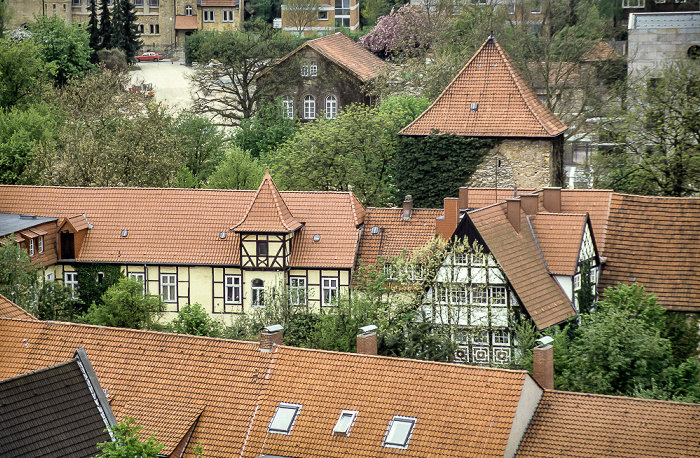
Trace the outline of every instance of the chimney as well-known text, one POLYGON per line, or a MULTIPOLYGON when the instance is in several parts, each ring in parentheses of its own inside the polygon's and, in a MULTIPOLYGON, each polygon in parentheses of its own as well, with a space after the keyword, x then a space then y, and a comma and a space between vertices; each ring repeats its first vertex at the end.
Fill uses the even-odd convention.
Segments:
POLYGON ((404 200, 403 203, 403 208, 402 221, 408 221, 410 220, 412 215, 413 205, 412 196, 410 195, 406 195, 404 200))
POLYGON ((526 215, 534 215, 538 213, 538 194, 521 194, 520 196, 521 202, 521 206, 526 215))
POLYGON ((551 213, 561 213, 561 187, 547 187, 543 189, 543 196, 544 206, 545 210, 551 213))
POLYGON ((452 236, 459 222, 459 199, 455 198, 444 198, 444 217, 436 219, 436 234, 441 235, 445 240, 449 240, 452 236))
POLYGON ((376 335, 377 325, 368 325, 360 328, 359 333, 356 338, 357 344, 357 354, 377 355, 377 333, 376 335))
POLYGON ((469 188, 467 187, 460 187, 459 190, 459 209, 461 210, 465 210, 469 208, 469 204, 468 195, 469 188))
POLYGON ((260 341, 260 345, 259 347, 261 352, 271 352, 274 346, 278 346, 282 345, 283 339, 284 330, 283 326, 279 324, 267 326, 261 330, 260 341))
POLYGON ((508 220, 513 227, 517 233, 520 233, 520 216, 521 202, 520 198, 506 198, 507 207, 506 212, 508 220))
POLYGON ((553 338, 546 336, 536 340, 540 344, 533 349, 533 377, 542 388, 547 389, 554 389, 553 351, 553 345, 552 347, 553 338))

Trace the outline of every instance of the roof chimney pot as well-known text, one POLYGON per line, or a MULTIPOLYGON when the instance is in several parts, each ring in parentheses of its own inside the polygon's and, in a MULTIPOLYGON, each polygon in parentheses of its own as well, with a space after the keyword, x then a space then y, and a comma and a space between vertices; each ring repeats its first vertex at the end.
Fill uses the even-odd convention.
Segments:
POLYGON ((468 200, 469 188, 467 187, 460 187, 459 190, 459 209, 461 210, 465 210, 469 208, 469 198, 468 200))
POLYGON ((521 202, 521 206, 526 215, 534 215, 538 213, 538 198, 539 198, 538 194, 521 194, 520 196, 521 202))
POLYGON ((554 389, 553 353, 553 347, 551 343, 543 344, 539 345, 533 349, 533 377, 542 388, 549 389, 554 389))
POLYGON ((521 202, 520 198, 509 198, 505 200, 507 205, 506 211, 506 215, 508 220, 513 227, 517 233, 520 233, 520 218, 521 202))
POLYGON ((278 324, 265 327, 261 330, 260 341, 259 347, 261 352, 271 352, 274 346, 278 346, 282 345, 283 339, 284 329, 282 325, 278 324))
POLYGON ((543 189, 543 200, 545 210, 551 213, 561 213, 561 187, 547 187, 543 189))
POLYGON ((404 200, 403 203, 403 208, 402 221, 408 221, 410 220, 412 215, 413 205, 412 196, 410 195, 406 195, 404 200))
POLYGON ((441 236, 446 240, 450 240, 459 222, 459 198, 444 198, 444 217, 436 219, 436 233, 441 236))
POLYGON ((360 328, 359 333, 356 338, 357 345, 357 354, 373 355, 377 355, 377 333, 376 335, 377 325, 368 325, 360 328))

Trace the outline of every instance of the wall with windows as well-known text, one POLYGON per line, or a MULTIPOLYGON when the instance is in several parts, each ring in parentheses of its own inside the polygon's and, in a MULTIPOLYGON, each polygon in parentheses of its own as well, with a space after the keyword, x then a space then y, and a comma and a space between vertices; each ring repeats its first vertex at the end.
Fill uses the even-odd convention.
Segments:
POLYGON ((282 30, 289 33, 298 34, 300 26, 304 25, 302 33, 304 35, 314 32, 321 34, 333 32, 338 28, 347 28, 351 30, 358 30, 360 25, 360 5, 358 0, 324 0, 317 10, 317 21, 311 21, 307 24, 296 23, 293 17, 294 13, 289 14, 283 2, 281 10, 281 26, 282 30))

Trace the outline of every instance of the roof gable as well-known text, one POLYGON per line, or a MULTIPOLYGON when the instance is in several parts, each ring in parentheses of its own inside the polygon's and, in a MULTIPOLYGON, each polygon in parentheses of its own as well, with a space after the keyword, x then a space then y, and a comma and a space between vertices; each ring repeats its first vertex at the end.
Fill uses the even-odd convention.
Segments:
POLYGON ((259 187, 242 220, 231 229, 237 232, 258 232, 287 233, 292 232, 300 228, 302 224, 294 218, 273 181, 268 171, 267 171, 259 187))
POLYGON ((587 224, 587 215, 576 215, 556 213, 539 213, 528 217, 538 244, 544 258, 549 273, 553 275, 564 275, 573 276, 576 270, 582 241, 587 224))
POLYGON ((0 295, 0 317, 11 318, 15 318, 31 320, 38 320, 34 316, 2 295, 0 295))
POLYGON ((479 137, 517 137, 550 138, 562 134, 567 128, 553 113, 542 104, 532 89, 525 81, 509 57, 493 37, 489 37, 482 46, 429 108, 399 133, 406 135, 428 135, 434 132, 479 137))

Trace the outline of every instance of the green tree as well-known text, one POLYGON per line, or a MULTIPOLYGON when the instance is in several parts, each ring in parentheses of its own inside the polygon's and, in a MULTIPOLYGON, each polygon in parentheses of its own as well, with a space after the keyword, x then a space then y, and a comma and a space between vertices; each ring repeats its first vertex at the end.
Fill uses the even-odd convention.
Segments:
POLYGON ((225 149, 226 137, 223 131, 208 119, 186 112, 181 112, 174 123, 174 135, 180 140, 179 145, 183 152, 186 170, 193 180, 193 187, 199 188, 205 184, 210 176, 225 157, 225 149))
POLYGON ((96 55, 95 53, 100 49, 100 36, 99 21, 97 13, 97 1, 92 1, 89 6, 90 12, 90 18, 88 24, 87 30, 90 38, 89 41, 90 48, 93 50, 93 63, 96 55))
POLYGON ((32 40, 17 41, 5 39, 0 39, 0 108, 8 108, 16 106, 25 107, 42 99, 43 94, 50 89, 50 76, 54 70, 54 65, 45 63, 42 57, 41 48, 32 40))
POLYGON ((73 290, 58 282, 52 281, 40 281, 37 290, 37 298, 35 306, 29 310, 40 320, 76 321, 84 311, 83 302, 77 297, 73 297, 73 290))
POLYGON ((62 19, 54 15, 50 17, 42 16, 36 17, 36 21, 26 26, 32 34, 33 40, 39 44, 43 58, 46 63, 51 64, 55 71, 52 75, 54 82, 59 86, 64 86, 70 79, 83 77, 92 67, 90 60, 93 52, 89 44, 90 38, 86 31, 77 24, 69 25, 62 19))
POLYGON ((123 51, 129 63, 136 62, 135 56, 137 55, 143 44, 140 38, 140 34, 138 30, 138 20, 136 15, 135 8, 131 0, 116 0, 113 12, 113 18, 112 22, 113 30, 113 47, 117 48, 123 51))
POLYGON ((224 159, 210 176, 206 187, 217 189, 257 189, 263 179, 265 172, 265 168, 257 159, 253 157, 247 152, 235 146, 230 149, 224 159))
POLYGON ((113 42, 113 30, 109 5, 112 2, 109 0, 101 0, 100 7, 100 17, 99 34, 101 38, 99 49, 109 49, 114 47, 113 42))
POLYGON ((211 318, 208 312, 199 304, 186 304, 178 313, 176 318, 169 324, 169 330, 176 333, 200 336, 220 337, 224 334, 223 323, 211 318))
POLYGON ((79 287, 78 292, 80 299, 86 306, 80 311, 85 313, 87 306, 94 303, 98 305, 102 305, 104 295, 109 288, 119 282, 124 276, 119 266, 110 264, 91 264, 87 265, 76 265, 75 270, 77 273, 79 287))
POLYGON ((137 280, 128 278, 123 278, 109 288, 102 297, 102 305, 92 304, 81 320, 86 323, 107 326, 137 329, 159 329, 158 320, 165 310, 165 303, 158 297, 145 292, 143 283, 137 280))
POLYGON ((291 27, 294 27, 297 34, 302 35, 305 29, 315 24, 318 20, 318 14, 322 5, 322 3, 318 0, 285 0, 284 2, 286 18, 291 27))
POLYGON ((251 153, 253 157, 257 158, 275 149, 286 140, 293 136, 299 129, 298 120, 286 118, 282 112, 280 102, 277 100, 273 102, 261 102, 259 110, 250 118, 241 120, 240 125, 240 129, 233 138, 233 142, 242 149, 251 153))
POLYGON ((0 294, 1 294, 25 309, 29 309, 32 299, 32 294, 36 286, 37 280, 37 268, 32 264, 27 251, 17 244, 14 236, 9 236, 4 238, 0 239, 0 294))
POLYGON ((97 448, 101 451, 97 458, 157 458, 164 445, 158 442, 153 432, 149 438, 142 437, 142 432, 143 428, 135 422, 133 418, 127 417, 118 424, 108 427, 114 437, 114 441, 109 441, 98 444, 97 448))
POLYGON ((268 27, 255 33, 235 31, 211 32, 198 32, 195 39, 189 38, 196 46, 186 46, 189 61, 193 59, 202 63, 218 63, 209 66, 203 65, 193 74, 192 81, 195 89, 193 104, 193 112, 214 117, 221 124, 237 125, 242 119, 250 118, 256 110, 258 102, 265 96, 273 95, 274 88, 268 84, 264 85, 256 84, 256 78, 279 58, 296 47, 298 40, 294 37, 268 27))

